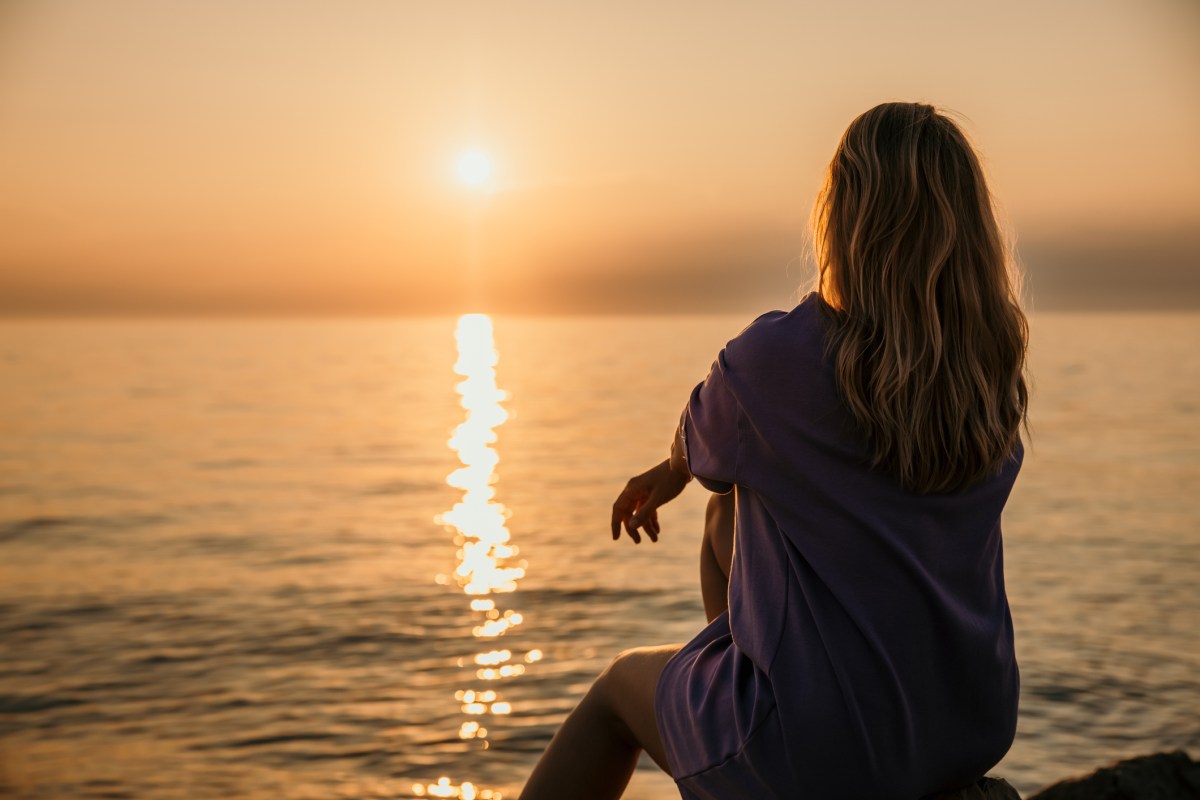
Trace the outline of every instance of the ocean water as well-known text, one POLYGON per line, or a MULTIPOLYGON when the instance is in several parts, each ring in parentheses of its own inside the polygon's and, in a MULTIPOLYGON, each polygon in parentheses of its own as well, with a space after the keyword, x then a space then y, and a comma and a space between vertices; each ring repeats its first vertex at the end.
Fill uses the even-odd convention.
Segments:
MULTIPOLYGON (((610 541, 608 511, 624 480, 664 457, 679 409, 721 346, 748 317, 693 317, 316 320, 11 320, 0 323, 0 795, 24 798, 224 798, 513 797, 556 726, 612 655, 628 646, 687 640, 704 625, 696 571, 704 497, 695 486, 663 511, 659 544, 610 541)), ((1200 751, 1200 599, 1200 315, 1042 314, 1033 316, 1033 412, 1026 464, 1005 515, 1006 566, 1023 679, 1020 727, 1014 748, 997 770, 1025 793, 1117 758, 1177 747, 1200 751)), ((671 782, 644 759, 626 796, 646 800, 676 797, 671 782)))

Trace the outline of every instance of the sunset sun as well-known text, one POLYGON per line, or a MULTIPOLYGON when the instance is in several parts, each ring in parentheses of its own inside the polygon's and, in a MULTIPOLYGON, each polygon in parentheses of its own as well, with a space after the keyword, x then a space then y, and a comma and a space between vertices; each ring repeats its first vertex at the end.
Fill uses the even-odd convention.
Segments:
POLYGON ((483 185, 492 174, 492 162, 486 153, 477 149, 462 151, 458 157, 456 170, 460 181, 467 186, 476 187, 483 185))

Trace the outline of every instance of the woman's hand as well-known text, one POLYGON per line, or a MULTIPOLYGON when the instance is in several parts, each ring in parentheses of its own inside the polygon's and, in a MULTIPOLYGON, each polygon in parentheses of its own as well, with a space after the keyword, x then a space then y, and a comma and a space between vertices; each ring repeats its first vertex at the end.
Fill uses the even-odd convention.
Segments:
POLYGON ((691 478, 690 474, 672 468, 672 459, 667 459, 643 473, 630 479, 614 504, 611 521, 613 540, 619 540, 622 524, 635 543, 640 543, 639 527, 644 528, 651 541, 656 542, 660 529, 657 516, 657 508, 678 496, 691 478))

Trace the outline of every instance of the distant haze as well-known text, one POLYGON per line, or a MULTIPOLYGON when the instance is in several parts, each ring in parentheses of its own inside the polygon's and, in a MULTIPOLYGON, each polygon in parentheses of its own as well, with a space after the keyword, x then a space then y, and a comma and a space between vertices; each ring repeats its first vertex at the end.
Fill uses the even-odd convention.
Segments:
POLYGON ((213 2, 9 0, 0 5, 0 314, 440 313, 481 310, 539 313, 709 311, 784 305, 812 275, 806 235, 810 206, 836 142, 852 117, 880 101, 919 99, 955 113, 979 147, 1016 242, 1033 308, 1198 308, 1200 297, 1200 5, 1192 0, 964 3, 622 3, 213 2), (462 183, 454 171, 458 155, 474 147, 491 157, 492 174, 480 189, 462 183))

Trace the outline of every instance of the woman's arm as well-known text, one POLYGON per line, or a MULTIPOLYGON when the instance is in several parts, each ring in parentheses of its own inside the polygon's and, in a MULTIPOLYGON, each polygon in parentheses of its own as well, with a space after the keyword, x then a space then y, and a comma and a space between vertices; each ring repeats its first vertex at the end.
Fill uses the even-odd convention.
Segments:
POLYGON ((657 517, 657 508, 678 496, 692 477, 687 465, 682 431, 678 426, 672 444, 669 458, 629 480, 613 506, 611 525, 614 542, 619 539, 622 525, 635 543, 640 543, 639 527, 644 528, 651 541, 656 542, 660 528, 657 517))

